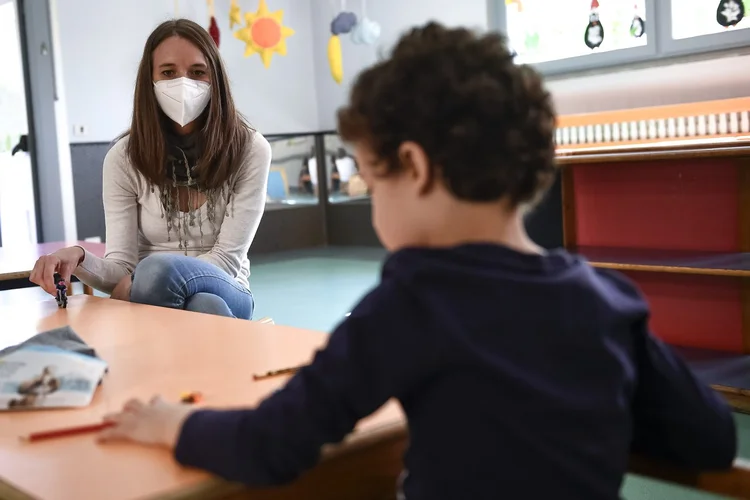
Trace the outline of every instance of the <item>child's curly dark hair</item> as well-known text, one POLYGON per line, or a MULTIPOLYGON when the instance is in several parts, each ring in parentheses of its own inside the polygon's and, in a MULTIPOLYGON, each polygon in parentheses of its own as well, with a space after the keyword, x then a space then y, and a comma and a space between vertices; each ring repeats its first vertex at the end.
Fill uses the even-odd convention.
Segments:
POLYGON ((556 175, 554 134, 556 118, 551 97, 538 74, 530 67, 516 65, 502 35, 494 33, 480 36, 467 29, 450 29, 434 22, 410 31, 401 38, 389 59, 379 63, 361 73, 354 84, 349 104, 338 111, 338 126, 341 137, 347 141, 364 140, 387 165, 386 174, 399 170, 398 149, 404 141, 414 141, 424 149, 437 174, 456 198, 469 201, 486 202, 507 198, 513 206, 536 202, 552 183, 556 175))

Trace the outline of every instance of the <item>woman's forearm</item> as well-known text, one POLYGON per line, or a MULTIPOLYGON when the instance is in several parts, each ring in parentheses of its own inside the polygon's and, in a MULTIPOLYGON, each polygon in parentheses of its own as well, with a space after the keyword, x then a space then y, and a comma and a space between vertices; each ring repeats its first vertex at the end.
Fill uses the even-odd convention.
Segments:
POLYGON ((120 281, 126 276, 132 274, 132 270, 127 263, 111 258, 101 258, 96 256, 89 252, 84 250, 85 254, 83 260, 76 269, 73 274, 85 284, 105 293, 111 294, 120 281))

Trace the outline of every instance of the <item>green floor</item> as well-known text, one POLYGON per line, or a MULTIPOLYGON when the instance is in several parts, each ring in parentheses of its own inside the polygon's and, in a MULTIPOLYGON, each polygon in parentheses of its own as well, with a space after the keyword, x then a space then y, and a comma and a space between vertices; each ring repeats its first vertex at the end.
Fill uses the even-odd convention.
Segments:
MULTIPOLYGON (((255 318, 270 316, 276 323, 318 330, 329 331, 344 318, 361 296, 377 282, 384 252, 376 249, 321 249, 315 250, 256 257, 252 259, 251 285, 256 301, 255 318)), ((628 477, 623 488, 622 497, 628 500, 691 500, 720 498, 637 477, 628 477)), ((50 300, 37 288, 0 292, 0 305, 22 300, 50 300)), ((737 414, 741 458, 750 458, 750 417, 737 414)))
POLYGON ((381 264, 385 253, 379 249, 320 249, 300 252, 293 252, 251 258, 251 286, 256 303, 254 318, 270 316, 276 323, 318 330, 330 331, 338 324, 357 302, 359 298, 377 283, 381 264))

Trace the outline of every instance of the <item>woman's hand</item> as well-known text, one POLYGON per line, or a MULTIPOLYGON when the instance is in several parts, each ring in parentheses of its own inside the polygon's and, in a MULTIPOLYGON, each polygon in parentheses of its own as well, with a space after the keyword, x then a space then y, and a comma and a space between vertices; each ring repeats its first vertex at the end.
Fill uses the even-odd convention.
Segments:
POLYGON ((111 295, 112 300, 113 299, 125 301, 130 301, 130 294, 132 283, 132 275, 126 274, 119 282, 114 289, 111 295))
POLYGON ((46 292, 52 295, 56 295, 56 284, 54 281, 54 273, 59 273, 67 285, 70 286, 70 280, 73 273, 85 256, 84 250, 80 247, 75 246, 62 249, 49 255, 45 255, 37 260, 29 278, 31 282, 36 284, 43 288, 46 292))
POLYGON ((102 441, 126 440, 148 445, 164 446, 171 449, 175 447, 184 422, 195 409, 187 404, 171 404, 166 402, 160 397, 154 397, 148 405, 138 400, 132 400, 128 402, 120 413, 112 414, 105 417, 105 421, 115 425, 101 432, 99 438, 102 441))

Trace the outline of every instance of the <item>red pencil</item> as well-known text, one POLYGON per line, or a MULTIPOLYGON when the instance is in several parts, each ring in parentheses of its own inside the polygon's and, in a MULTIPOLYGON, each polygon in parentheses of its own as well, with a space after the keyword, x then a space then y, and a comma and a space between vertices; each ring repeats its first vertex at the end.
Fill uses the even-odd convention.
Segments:
POLYGON ((114 425, 112 422, 104 422, 102 423, 54 430, 33 433, 26 436, 21 436, 20 439, 27 442, 33 442, 76 435, 90 433, 98 432, 114 425))

